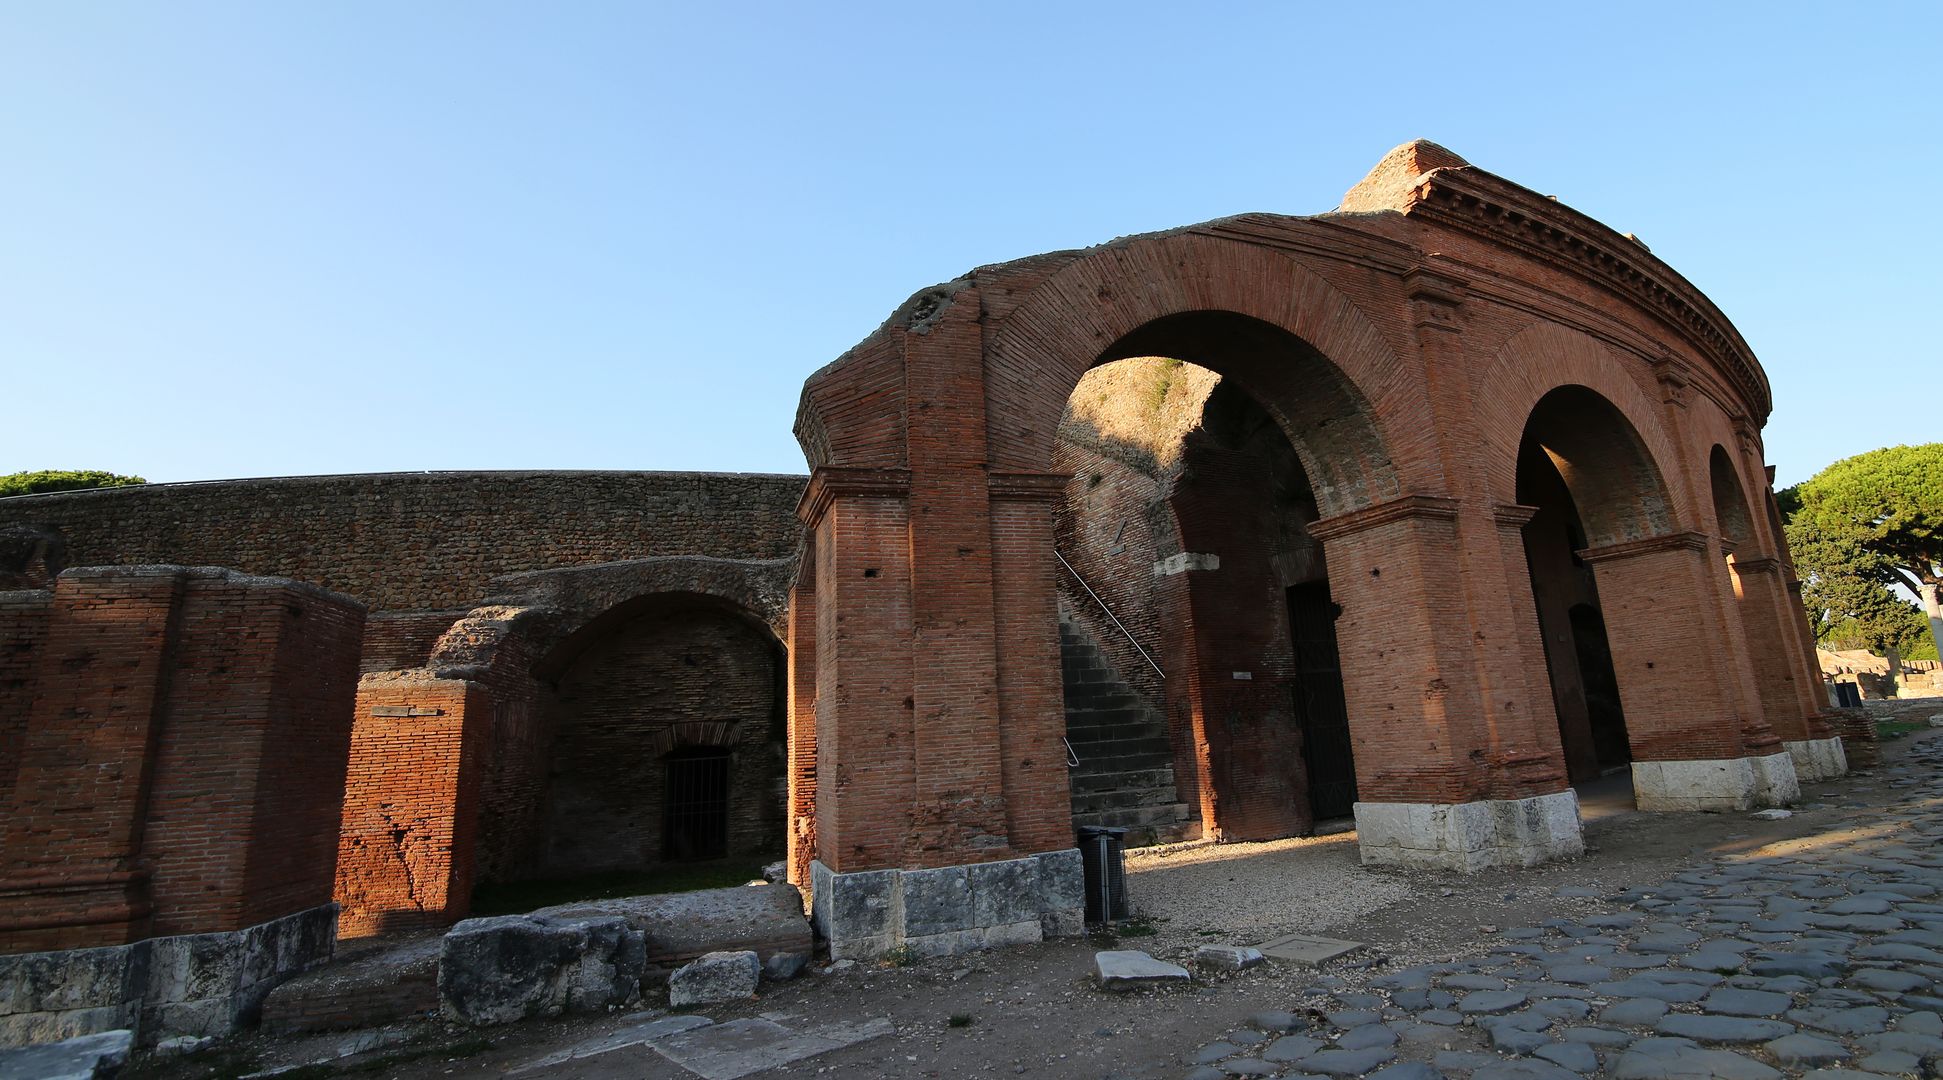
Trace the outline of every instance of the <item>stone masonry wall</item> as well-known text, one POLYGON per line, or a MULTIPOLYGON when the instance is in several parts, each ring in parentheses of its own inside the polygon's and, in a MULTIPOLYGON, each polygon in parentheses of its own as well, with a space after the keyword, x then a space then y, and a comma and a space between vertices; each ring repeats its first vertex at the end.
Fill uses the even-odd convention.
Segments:
POLYGON ((776 559, 793 555, 801 530, 793 511, 805 481, 801 476, 654 472, 439 472, 279 478, 154 485, 0 498, 0 526, 36 524, 55 528, 65 539, 69 566, 168 563, 208 564, 307 581, 354 596, 375 611, 467 609, 483 597, 492 578, 523 571, 676 554, 704 553, 726 558, 776 559))

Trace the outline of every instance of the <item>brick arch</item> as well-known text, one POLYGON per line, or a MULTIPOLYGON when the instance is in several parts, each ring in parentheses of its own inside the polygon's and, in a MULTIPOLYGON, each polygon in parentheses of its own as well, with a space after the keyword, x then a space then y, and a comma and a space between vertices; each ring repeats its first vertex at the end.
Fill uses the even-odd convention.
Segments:
POLYGON ((1715 443, 1707 454, 1712 502, 1717 533, 1732 546, 1744 545, 1755 538, 1751 503, 1732 456, 1721 444, 1715 443))
POLYGON ((985 344, 988 448, 994 470, 1040 471, 1049 468, 1060 415, 1080 378, 1098 363, 1139 355, 1164 355, 1205 366, 1235 380, 1271 413, 1297 446, 1328 513, 1342 513, 1396 495, 1407 486, 1403 469, 1389 454, 1391 421, 1422 395, 1414 374, 1366 314, 1326 280, 1286 255, 1266 248, 1192 233, 1150 235, 1096 250, 1072 262, 1040 284, 997 324, 985 344))
MULTIPOLYGON (((1599 397, 1625 427, 1624 464, 1642 469, 1643 489, 1657 489, 1657 503, 1628 518, 1606 507, 1606 537, 1593 538, 1594 521, 1585 520, 1589 541, 1596 544, 1655 535, 1684 527, 1679 507, 1691 506, 1683 471, 1676 467, 1683 458, 1660 416, 1659 407, 1627 368, 1637 362, 1586 334, 1548 322, 1540 322, 1508 339, 1477 383, 1474 399, 1486 481, 1497 502, 1516 503, 1518 452, 1528 425, 1543 399, 1564 388, 1576 387, 1599 397)), ((1600 506, 1579 508, 1599 516, 1600 506)))

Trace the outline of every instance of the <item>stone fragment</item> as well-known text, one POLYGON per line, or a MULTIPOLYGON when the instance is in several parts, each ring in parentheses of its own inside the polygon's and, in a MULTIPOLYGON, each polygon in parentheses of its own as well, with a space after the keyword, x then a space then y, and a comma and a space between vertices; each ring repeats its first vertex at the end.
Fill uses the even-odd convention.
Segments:
POLYGON ((1210 944, 1198 946, 1194 954, 1194 965, 1201 969, 1234 972, 1249 969, 1265 963, 1266 958, 1260 950, 1252 947, 1210 944))
POLYGON ((803 908, 801 892, 792 884, 778 883, 583 902, 543 909, 532 913, 543 918, 568 919, 617 916, 645 935, 646 967, 656 971, 669 970, 709 952, 753 950, 766 962, 777 953, 814 954, 814 936, 803 908))
POLYGON ((677 1008, 746 1000, 755 996, 761 973, 761 963, 755 950, 710 952, 671 973, 668 985, 670 1006, 677 1008))
POLYGON ((1185 968, 1157 960, 1147 953, 1134 950, 1110 950, 1096 953, 1095 960, 1097 982, 1104 990, 1125 991, 1155 986, 1191 984, 1192 976, 1185 968))
POLYGON ((808 964, 809 958, 808 953, 788 951, 775 951, 762 961, 762 977, 771 981, 786 981, 794 978, 801 973, 808 964))
POLYGON ((1771 808, 1755 812, 1750 816, 1762 820, 1780 820, 1792 817, 1794 812, 1781 808, 1771 808))
POLYGON ((128 1060, 134 1041, 133 1032, 127 1028, 85 1035, 54 1042, 0 1051, 0 1077, 40 1080, 92 1080, 115 1075, 128 1060))
POLYGON ((478 1025, 506 1023, 532 1016, 552 1017, 567 1011, 585 1011, 636 1001, 645 958, 644 936, 620 918, 553 919, 535 916, 502 916, 461 921, 442 938, 437 983, 441 1010, 448 1020, 478 1025))

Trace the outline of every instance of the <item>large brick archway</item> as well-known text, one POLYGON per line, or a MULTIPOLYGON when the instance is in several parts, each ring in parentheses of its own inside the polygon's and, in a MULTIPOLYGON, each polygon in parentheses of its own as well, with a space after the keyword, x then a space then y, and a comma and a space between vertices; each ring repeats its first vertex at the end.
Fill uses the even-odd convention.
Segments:
MULTIPOLYGON (((1622 386, 1602 398, 1611 409, 1650 414, 1655 388, 1757 425, 1768 409, 1766 382, 1730 324, 1701 295, 1642 248, 1566 208, 1419 142, 1396 150, 1344 199, 1344 212, 1311 219, 1253 215, 990 267, 913 296, 880 330, 806 383, 796 429, 814 471, 799 511, 810 531, 790 615, 792 866, 813 885, 818 922, 840 955, 906 945, 935 952, 1070 929, 1074 895, 1052 548, 1054 507, 1068 478, 1051 468, 1062 409, 1086 370, 1123 357, 1165 356, 1210 368, 1244 389, 1289 437, 1321 512, 1307 530, 1326 549, 1355 754, 1359 840, 1365 861, 1472 867, 1536 862, 1582 849, 1574 799, 1569 789, 1521 532, 1533 509, 1515 502, 1518 445, 1534 405, 1555 385, 1622 386)), ((1719 617, 1724 580, 1687 542, 1705 527, 1706 453, 1689 446, 1691 424, 1632 421, 1635 461, 1658 462, 1652 485, 1588 487, 1580 509, 1601 526, 1593 558, 1610 608, 1669 600, 1632 570, 1673 560, 1685 567, 1669 597, 1688 635, 1744 667, 1747 643, 1719 617)), ((1725 689, 1687 705, 1687 760, 1746 760, 1766 727, 1749 680, 1729 674, 1725 689)), ((1653 701, 1695 690, 1693 671, 1627 678, 1653 701)), ((1631 620, 1612 645, 1617 663, 1645 656, 1631 620)))

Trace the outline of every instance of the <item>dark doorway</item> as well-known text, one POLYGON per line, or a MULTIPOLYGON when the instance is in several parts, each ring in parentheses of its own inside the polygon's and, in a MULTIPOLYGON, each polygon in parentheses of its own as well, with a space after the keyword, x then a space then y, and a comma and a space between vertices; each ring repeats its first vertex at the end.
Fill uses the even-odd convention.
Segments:
POLYGON ((727 853, 729 797, 730 752, 726 748, 704 747, 673 751, 666 758, 666 824, 663 848, 664 857, 671 860, 695 860, 721 857, 727 853))
POLYGON ((1577 604, 1570 609, 1569 618, 1592 736, 1600 769, 1607 771, 1630 762, 1630 748, 1619 696, 1619 689, 1603 619, 1597 607, 1590 604, 1577 604))
POLYGON ((1302 735, 1313 817, 1318 821, 1351 816, 1357 795, 1353 755, 1335 627, 1338 608, 1331 600, 1326 580, 1290 586, 1287 595, 1295 673, 1293 689, 1295 715, 1302 735))

